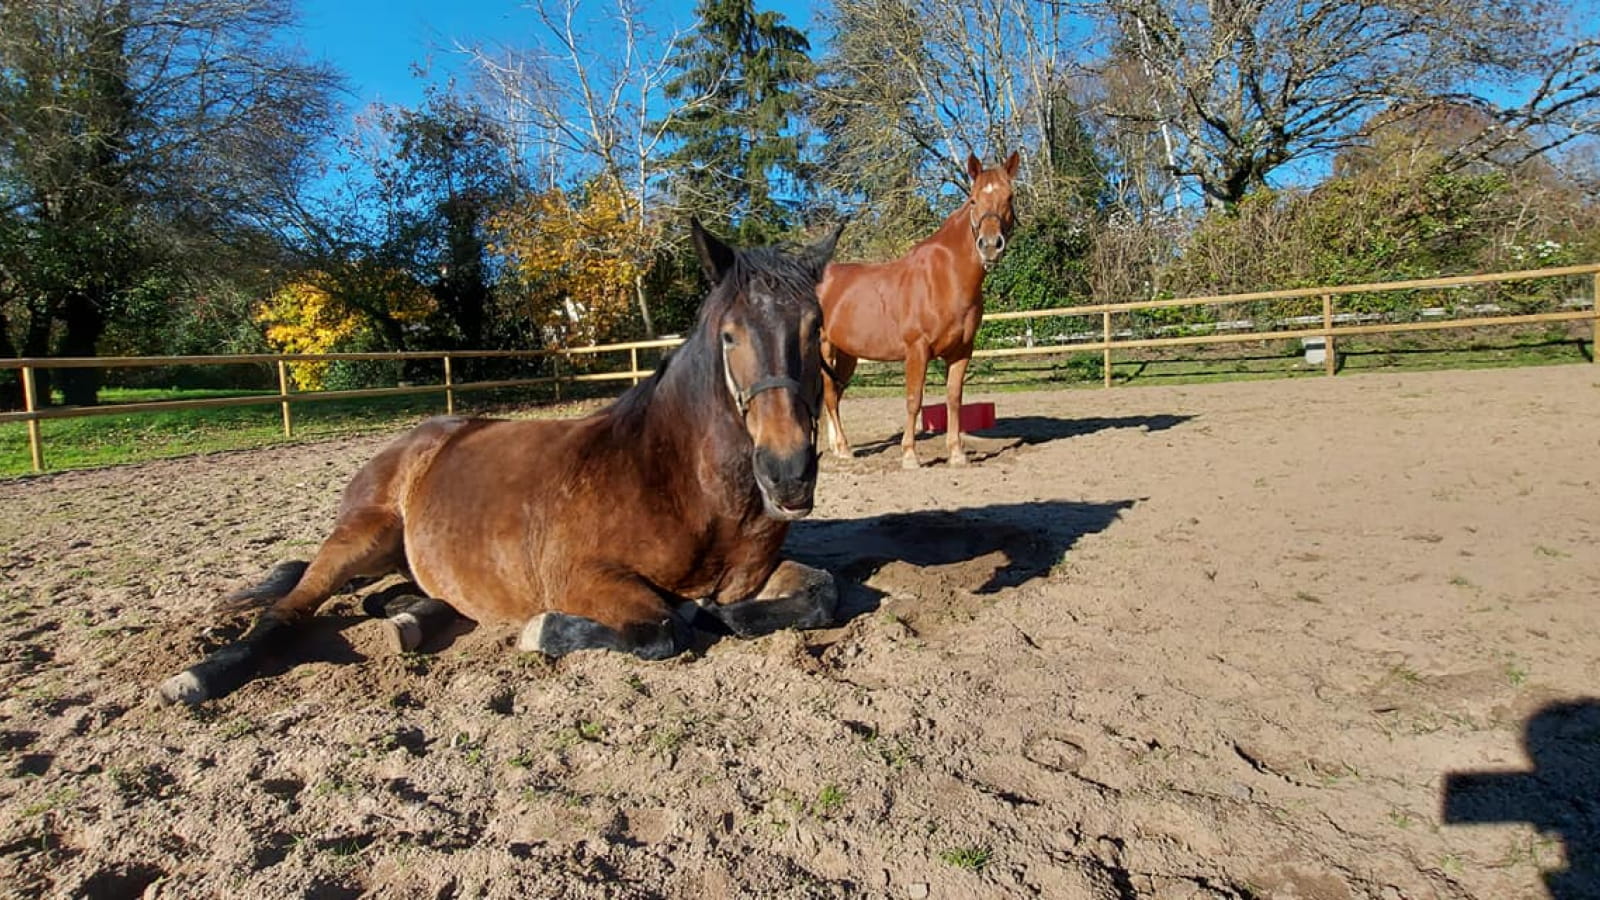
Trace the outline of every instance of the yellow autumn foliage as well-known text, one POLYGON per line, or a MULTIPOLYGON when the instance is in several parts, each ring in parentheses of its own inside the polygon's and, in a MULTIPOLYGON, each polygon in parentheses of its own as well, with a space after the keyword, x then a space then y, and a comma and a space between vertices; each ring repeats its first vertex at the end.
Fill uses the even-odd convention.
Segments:
POLYGON ((525 197, 492 218, 489 225, 496 237, 492 244, 522 288, 523 313, 541 328, 552 330, 571 344, 594 343, 611 334, 629 315, 636 293, 636 282, 648 267, 647 238, 639 231, 637 214, 627 194, 608 179, 595 179, 576 192, 554 189, 525 197))
MULTIPOLYGON (((266 299, 257 309, 254 320, 263 327, 268 344, 279 352, 293 354, 315 354, 335 352, 345 349, 366 330, 369 324, 367 317, 324 287, 330 281, 323 273, 311 272, 302 280, 289 283, 266 299)), ((412 282, 410 288, 393 291, 388 303, 389 313, 402 322, 421 322, 433 312, 436 302, 426 290, 412 282)), ((290 377, 296 388, 303 390, 322 390, 331 363, 326 361, 293 362, 289 366, 290 377)))

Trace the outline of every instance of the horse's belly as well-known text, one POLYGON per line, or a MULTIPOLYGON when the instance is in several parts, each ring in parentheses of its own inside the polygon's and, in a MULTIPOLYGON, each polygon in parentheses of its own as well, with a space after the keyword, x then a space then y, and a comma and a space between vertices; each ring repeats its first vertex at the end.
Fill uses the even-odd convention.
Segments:
POLYGON ((546 608, 543 585, 536 559, 537 510, 547 503, 550 485, 519 463, 528 456, 522 440, 500 441, 501 435, 474 435, 442 451, 428 472, 420 478, 402 507, 405 552, 412 577, 428 595, 448 602, 463 615, 478 621, 523 621, 546 608))
POLYGON ((544 608, 540 587, 531 575, 524 543, 511 537, 524 531, 520 528, 490 530, 484 522, 463 521, 449 515, 420 515, 407 518, 405 533, 406 554, 412 577, 427 595, 447 601, 461 614, 476 621, 522 622, 544 608))

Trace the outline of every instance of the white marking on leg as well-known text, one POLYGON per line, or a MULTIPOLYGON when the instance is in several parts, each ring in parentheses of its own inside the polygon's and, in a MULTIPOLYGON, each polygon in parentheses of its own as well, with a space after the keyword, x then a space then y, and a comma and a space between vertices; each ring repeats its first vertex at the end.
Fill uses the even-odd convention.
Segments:
POLYGON ((519 652, 542 652, 541 640, 543 627, 547 616, 542 613, 527 621, 519 639, 518 648, 519 652))
POLYGON ((394 630, 395 644, 395 649, 401 652, 408 652, 417 649, 423 641, 424 636, 421 624, 415 615, 409 612, 403 612, 390 617, 388 621, 394 630))

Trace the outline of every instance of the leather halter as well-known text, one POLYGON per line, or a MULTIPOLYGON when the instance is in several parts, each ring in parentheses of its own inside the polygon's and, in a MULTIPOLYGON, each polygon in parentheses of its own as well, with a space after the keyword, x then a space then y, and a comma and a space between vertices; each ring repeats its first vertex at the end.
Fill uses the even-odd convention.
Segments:
POLYGON ((811 406, 804 396, 802 385, 795 379, 780 374, 762 378, 735 394, 735 400, 741 414, 745 414, 753 397, 765 391, 777 389, 786 389, 794 392, 803 405, 809 410, 811 406))
POLYGON ((799 381, 786 375, 769 375, 758 379, 746 387, 739 387, 728 364, 726 346, 722 352, 725 378, 741 418, 747 416, 750 403, 754 397, 766 391, 781 389, 792 391, 814 421, 817 414, 815 406, 806 396, 803 387, 799 381))
POLYGON ((990 211, 974 219, 969 213, 969 224, 975 241, 979 239, 982 223, 987 219, 994 218, 1000 226, 1002 237, 1004 234, 1004 224, 998 212, 990 211))

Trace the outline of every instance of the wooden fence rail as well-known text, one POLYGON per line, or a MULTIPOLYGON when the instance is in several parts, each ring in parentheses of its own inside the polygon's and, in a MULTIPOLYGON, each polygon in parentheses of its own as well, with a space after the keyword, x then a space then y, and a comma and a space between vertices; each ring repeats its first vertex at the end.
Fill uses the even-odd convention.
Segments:
MULTIPOLYGON (((25 410, 0 414, 0 423, 27 422, 33 470, 44 471, 43 443, 38 424, 43 420, 172 410, 279 404, 285 436, 293 434, 291 407, 293 403, 406 395, 444 394, 446 413, 453 413, 458 392, 552 385, 558 398, 563 384, 625 380, 636 384, 650 372, 639 368, 639 350, 675 348, 682 339, 661 339, 556 350, 498 351, 487 350, 288 354, 203 355, 160 357, 31 358, 0 359, 0 370, 20 370, 25 410), (236 397, 123 403, 89 407, 45 407, 38 396, 35 372, 41 369, 152 367, 156 366, 270 364, 276 368, 278 393, 236 397), (338 360, 439 361, 443 378, 439 384, 331 391, 290 391, 289 366, 338 360), (469 359, 536 359, 550 359, 553 374, 532 378, 468 382, 456 382, 452 362, 469 359), (626 370, 580 373, 573 370, 573 357, 628 351, 630 364, 626 370)), ((991 358, 1101 351, 1104 386, 1111 387, 1113 349, 1137 349, 1304 338, 1324 339, 1326 374, 1335 375, 1335 343, 1340 337, 1506 325, 1590 321, 1593 347, 1600 336, 1600 263, 1511 272, 1402 281, 989 313, 984 322, 1101 316, 1099 339, 977 350, 974 357, 991 358), (1433 290, 1590 275, 1591 305, 1586 308, 1557 312, 1481 316, 1430 321, 1340 325, 1334 298, 1383 292, 1433 290), (1121 337, 1112 329, 1112 316, 1141 311, 1310 298, 1321 298, 1321 326, 1267 331, 1228 331, 1157 338, 1121 337)))

